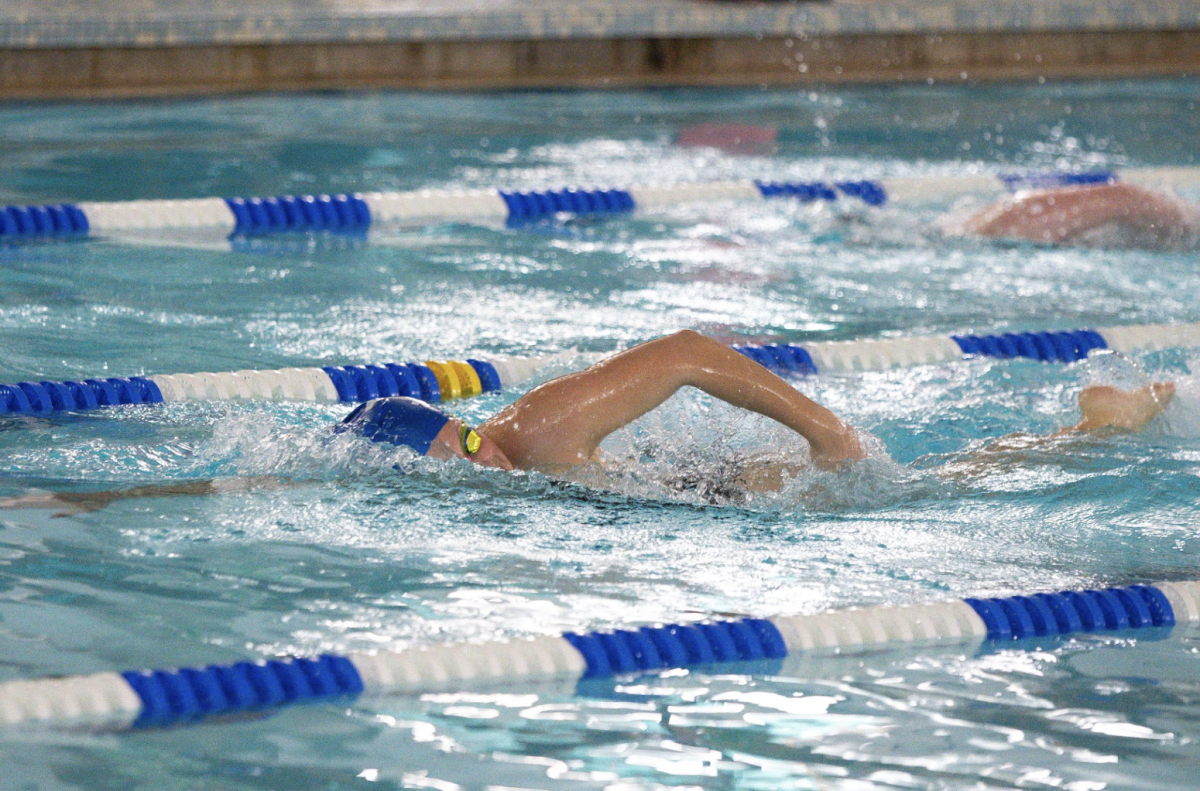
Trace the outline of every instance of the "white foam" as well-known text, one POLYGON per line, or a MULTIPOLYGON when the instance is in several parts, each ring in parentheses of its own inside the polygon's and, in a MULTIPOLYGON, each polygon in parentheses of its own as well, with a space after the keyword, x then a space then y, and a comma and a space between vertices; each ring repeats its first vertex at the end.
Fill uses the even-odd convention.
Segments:
POLYGON ((1149 385, 1153 380, 1140 364, 1122 353, 1109 350, 1094 350, 1082 366, 1089 385, 1106 385, 1125 390, 1133 390, 1149 385))
POLYGON ((1176 386, 1176 394, 1161 416, 1160 421, 1164 431, 1167 435, 1183 438, 1200 438, 1200 375, 1193 374, 1174 379, 1176 386))
POLYGON ((610 436, 603 444, 604 465, 590 465, 570 473, 570 479, 586 486, 635 498, 701 505, 731 505, 763 512, 787 512, 797 510, 836 511, 891 502, 911 496, 912 483, 940 485, 930 475, 901 466, 889 457, 881 442, 869 434, 860 432, 869 457, 835 474, 812 467, 807 444, 799 435, 769 419, 717 402, 695 391, 681 391, 657 409, 610 436), (748 482, 757 477, 759 486, 748 482))

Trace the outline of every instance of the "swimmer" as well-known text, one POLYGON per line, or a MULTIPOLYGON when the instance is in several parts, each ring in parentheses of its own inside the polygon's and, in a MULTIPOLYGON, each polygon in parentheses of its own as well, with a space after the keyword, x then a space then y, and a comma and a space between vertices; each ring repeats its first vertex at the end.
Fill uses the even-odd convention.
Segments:
MULTIPOLYGON (((355 408, 335 430, 356 432, 373 441, 407 447, 419 454, 437 459, 466 459, 483 466, 507 470, 529 470, 560 478, 587 464, 600 462, 599 445, 609 435, 660 405, 680 389, 689 385, 732 405, 763 415, 793 430, 808 442, 811 464, 822 470, 838 470, 866 455, 857 432, 829 410, 803 395, 780 377, 727 346, 688 330, 638 345, 580 371, 541 384, 476 428, 417 399, 398 397, 376 399, 355 408)), ((1173 384, 1161 383, 1131 391, 1089 386, 1079 396, 1082 420, 1057 434, 1106 430, 1140 431, 1166 406, 1174 392, 1173 384)), ((75 511, 94 510, 118 499, 180 494, 205 494, 250 490, 284 485, 278 478, 246 478, 139 487, 121 492, 59 493, 38 492, 0 502, 0 508, 56 508, 64 505, 75 511)), ((804 459, 740 471, 736 482, 752 490, 778 490, 787 474, 806 465, 804 459)))
POLYGON ((986 207, 966 220, 959 230, 965 233, 997 238, 1015 239, 1055 245, 1109 246, 1167 250, 1192 248, 1200 244, 1200 207, 1163 194, 1128 184, 1111 183, 1085 186, 1056 188, 1022 193, 1008 200, 986 207))

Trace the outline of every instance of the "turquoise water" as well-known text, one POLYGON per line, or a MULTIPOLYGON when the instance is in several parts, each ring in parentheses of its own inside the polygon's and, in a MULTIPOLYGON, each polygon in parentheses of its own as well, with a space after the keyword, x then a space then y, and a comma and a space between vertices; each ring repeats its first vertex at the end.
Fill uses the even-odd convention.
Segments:
MULTIPOLYGON (((399 454, 327 432, 346 406, 190 404, 0 422, 0 497, 38 489, 98 490, 226 475, 282 475, 295 487, 220 496, 128 500, 89 514, 0 511, 0 680, 530 635, 743 613, 761 615, 1196 577, 1195 499, 1200 490, 1200 392, 1187 351, 1065 366, 990 361, 810 379, 796 385, 875 436, 885 451, 846 475, 802 474, 781 493, 716 508, 662 486, 679 469, 710 469, 733 452, 803 452, 783 430, 685 392, 605 445, 628 471, 609 492, 446 463, 395 474, 399 454), (965 471, 990 436, 1049 431, 1075 421, 1074 394, 1088 381, 1139 383, 1148 375, 1179 380, 1181 397, 1146 434, 1052 443, 965 471)), ((881 208, 775 203, 693 205, 639 218, 592 219, 515 229, 460 225, 389 229, 366 242, 303 236, 237 243, 188 236, 37 243, 0 247, 0 381, 563 352, 558 374, 605 353, 687 326, 727 341, 811 340, 1200 321, 1197 253, 1051 249, 944 237, 938 219, 970 203, 881 208)), ((300 708, 262 719, 129 734, 0 733, 3 787, 49 789, 647 788, 770 789, 980 788, 1171 789, 1195 786, 1200 639, 1120 634, 978 652, 951 647, 654 676, 586 686, 521 684, 300 708)), ((745 177, 811 179, 988 169, 1196 164, 1200 127, 1191 81, 985 87, 937 86, 776 91, 319 96, 0 107, 0 203, 480 186, 531 188, 745 177), (675 133, 695 123, 733 121, 778 127, 778 152, 748 157, 674 146, 675 133)), ((515 390, 454 404, 456 412, 477 421, 519 396, 515 390)))

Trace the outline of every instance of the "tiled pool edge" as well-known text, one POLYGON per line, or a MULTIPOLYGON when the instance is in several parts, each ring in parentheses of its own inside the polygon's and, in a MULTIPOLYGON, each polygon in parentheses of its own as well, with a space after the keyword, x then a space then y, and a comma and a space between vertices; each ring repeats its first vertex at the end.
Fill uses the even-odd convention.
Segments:
POLYGON ((950 82, 1192 75, 1200 71, 1200 30, 1109 33, 989 34, 817 37, 803 43, 813 54, 798 62, 784 39, 675 39, 588 41, 437 42, 364 44, 219 45, 194 47, 43 49, 0 50, 0 99, 113 98, 275 91, 350 89, 494 90, 532 88, 612 88, 678 86, 780 86, 828 83, 950 82))
POLYGON ((348 0, 317 13, 302 0, 284 0, 241 17, 228 9, 190 15, 162 0, 160 12, 135 18, 118 13, 73 19, 38 11, 0 11, 0 98, 143 96, 273 90, 403 88, 428 89, 480 89, 694 85, 784 85, 827 82, 941 81, 1184 75, 1200 69, 1200 1, 1166 0, 1129 5, 1113 0, 1082 4, 1067 0, 984 2, 977 0, 893 3, 841 1, 803 4, 750 4, 696 0, 649 0, 636 6, 624 0, 569 0, 559 3, 494 4, 487 12, 452 9, 364 13, 348 0))

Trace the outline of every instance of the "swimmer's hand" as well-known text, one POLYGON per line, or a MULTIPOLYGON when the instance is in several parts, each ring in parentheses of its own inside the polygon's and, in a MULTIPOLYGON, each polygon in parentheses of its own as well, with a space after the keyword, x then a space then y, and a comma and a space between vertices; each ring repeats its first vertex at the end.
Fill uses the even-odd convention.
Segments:
POLYGON ((983 448, 972 452, 964 460, 948 463, 938 472, 944 478, 965 478, 993 471, 1021 458, 1026 454, 1047 451, 1056 451, 1059 443, 1067 443, 1070 435, 1106 429, 1129 432, 1139 432, 1167 407, 1175 393, 1175 384, 1168 382, 1157 382, 1130 392, 1109 386, 1090 386, 1083 389, 1078 397, 1082 418, 1076 425, 1063 428, 1050 435, 1015 434, 993 440, 983 448))
POLYGON ((1124 431, 1138 432, 1144 429, 1150 421, 1165 409, 1175 395, 1175 385, 1170 382, 1157 382, 1133 391, 1126 391, 1110 386, 1097 385, 1084 388, 1078 397, 1082 418, 1076 425, 1062 430, 1059 434, 1111 428, 1124 431))
POLYGON ((810 451, 813 464, 819 469, 826 471, 838 471, 843 469, 852 461, 857 461, 866 458, 866 452, 862 442, 854 428, 847 424, 842 424, 830 432, 824 443, 820 445, 810 439, 810 451))

